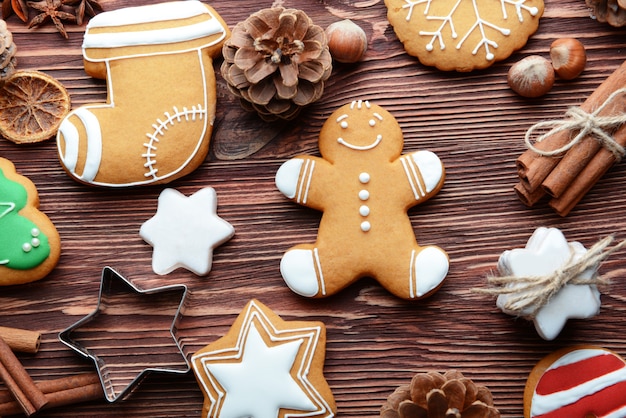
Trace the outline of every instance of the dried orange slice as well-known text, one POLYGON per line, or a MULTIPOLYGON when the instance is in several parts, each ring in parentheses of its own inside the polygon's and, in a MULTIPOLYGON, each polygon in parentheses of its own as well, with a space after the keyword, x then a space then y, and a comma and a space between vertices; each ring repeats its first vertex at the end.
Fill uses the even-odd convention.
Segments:
POLYGON ((55 135, 62 121, 69 112, 70 108, 70 97, 63 85, 54 78, 44 73, 37 71, 18 71, 7 79, 0 91, 0 135, 18 144, 39 142, 50 138, 55 135))

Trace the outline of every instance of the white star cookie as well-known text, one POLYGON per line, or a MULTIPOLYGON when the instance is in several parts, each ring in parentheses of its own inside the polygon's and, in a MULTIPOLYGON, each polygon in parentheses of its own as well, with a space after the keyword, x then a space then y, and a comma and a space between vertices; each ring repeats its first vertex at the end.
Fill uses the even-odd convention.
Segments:
MULTIPOLYGON (((569 263, 578 261, 588 251, 578 242, 568 242, 560 230, 555 228, 545 228, 541 227, 534 232, 523 249, 506 250, 500 257, 498 267, 501 274, 506 276, 529 277, 547 276, 569 263)), ((537 331, 541 337, 547 340, 552 340, 558 336, 569 318, 583 319, 595 316, 600 308, 600 293, 595 285, 569 283, 564 286, 544 305, 531 317, 537 331)), ((519 296, 520 292, 499 295, 496 304, 505 313, 518 316, 520 312, 507 309, 507 302, 513 297, 519 296)), ((596 269, 586 269, 578 278, 583 279, 589 279, 596 273, 596 269)), ((522 316, 528 316, 533 306, 522 312, 522 316)), ((516 286, 513 282, 507 286, 516 286)))
POLYGON ((325 327, 321 322, 301 321, 284 321, 265 306, 253 299, 238 317, 228 333, 222 338, 200 350, 192 356, 192 368, 205 397, 202 416, 211 418, 242 417, 265 418, 304 417, 333 417, 336 409, 333 396, 322 372, 325 354, 325 327))
POLYGON ((200 276, 209 274, 212 264, 213 249, 230 239, 234 234, 234 227, 217 215, 217 198, 215 190, 208 186, 188 197, 173 189, 164 189, 158 199, 158 208, 156 214, 142 225, 139 232, 141 237, 153 247, 152 267, 155 273, 162 275, 167 274, 180 267, 185 268, 200 276))

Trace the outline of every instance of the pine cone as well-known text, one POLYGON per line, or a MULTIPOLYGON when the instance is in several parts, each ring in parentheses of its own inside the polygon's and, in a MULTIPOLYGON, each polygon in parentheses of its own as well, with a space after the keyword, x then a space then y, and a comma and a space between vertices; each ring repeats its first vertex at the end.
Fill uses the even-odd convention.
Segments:
POLYGON ((414 376, 410 384, 401 386, 390 395, 381 409, 380 418, 500 418, 500 413, 493 405, 493 399, 489 390, 485 387, 474 384, 471 380, 466 378, 459 372, 452 370, 447 372, 443 375, 435 372, 421 373, 414 376))
POLYGON ((223 46, 224 61, 221 67, 221 72, 231 91, 241 99, 243 107, 249 110, 255 110, 266 122, 280 119, 289 120, 295 118, 303 107, 317 100, 322 96, 324 85, 332 70, 332 59, 328 49, 327 40, 323 29, 313 23, 309 17, 301 10, 276 7, 258 11, 234 27, 230 38, 223 46))
POLYGON ((8 29, 5 20, 0 20, 0 85, 3 85, 6 79, 7 79, 15 72, 17 63, 16 56, 17 49, 15 44, 11 33, 8 29))
POLYGON ((601 22, 605 22, 615 27, 621 27, 626 25, 626 0, 585 0, 587 6, 591 8, 592 16, 601 22))

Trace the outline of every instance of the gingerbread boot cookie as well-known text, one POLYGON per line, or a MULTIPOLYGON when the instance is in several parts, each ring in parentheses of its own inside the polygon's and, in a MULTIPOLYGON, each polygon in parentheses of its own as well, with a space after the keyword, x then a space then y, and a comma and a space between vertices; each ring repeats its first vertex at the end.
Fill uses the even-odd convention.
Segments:
POLYGON ((189 173, 202 163, 207 154, 215 113, 216 91, 212 59, 220 53, 222 44, 229 34, 228 26, 212 8, 198 1, 192 0, 126 8, 100 14, 91 20, 86 30, 83 45, 83 53, 86 72, 94 77, 107 80, 107 103, 88 104, 72 111, 61 125, 57 138, 59 156, 63 166, 71 177, 86 184, 110 187, 166 183, 189 173))
POLYGON ((306 297, 320 297, 332 295, 362 277, 373 277, 395 296, 410 300, 419 299, 430 295, 440 287, 448 271, 449 261, 445 252, 436 246, 421 247, 417 244, 407 209, 426 201, 436 194, 443 186, 445 174, 443 165, 438 157, 430 151, 419 151, 402 155, 403 137, 398 123, 389 112, 368 102, 359 101, 342 107, 331 115, 320 132, 319 145, 322 158, 302 155, 285 162, 276 173, 276 184, 279 190, 293 201, 323 212, 317 240, 314 244, 298 244, 283 255, 280 267, 284 280, 293 291, 306 297))

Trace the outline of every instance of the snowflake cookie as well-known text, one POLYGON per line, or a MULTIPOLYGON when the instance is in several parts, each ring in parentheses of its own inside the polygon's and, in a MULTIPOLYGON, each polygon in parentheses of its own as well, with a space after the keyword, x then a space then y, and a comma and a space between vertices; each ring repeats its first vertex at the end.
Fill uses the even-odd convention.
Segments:
POLYGON ((388 10, 388 18, 400 40, 409 54, 415 56, 425 65, 434 66, 441 70, 465 72, 488 67, 497 61, 505 59, 525 45, 528 39, 537 29, 544 7, 543 0, 384 0, 388 10))
POLYGON ((336 407, 332 393, 323 375, 325 356, 325 327, 323 323, 314 321, 285 321, 257 300, 252 300, 246 306, 226 335, 195 353, 192 357, 192 368, 204 395, 203 418, 234 417, 277 418, 295 417, 330 418, 335 416, 336 407))

